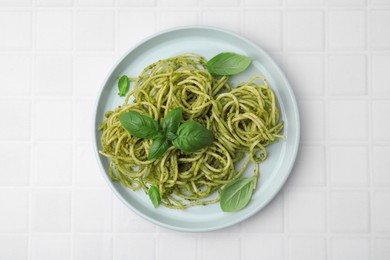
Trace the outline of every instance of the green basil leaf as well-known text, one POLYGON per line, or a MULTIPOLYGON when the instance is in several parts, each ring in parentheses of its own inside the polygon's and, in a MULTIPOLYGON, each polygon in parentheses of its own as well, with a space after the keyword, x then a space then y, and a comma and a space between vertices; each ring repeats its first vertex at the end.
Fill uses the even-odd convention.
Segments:
POLYGON ((176 134, 171 132, 167 132, 166 135, 167 139, 171 141, 175 139, 176 137, 177 139, 177 135, 176 134))
POLYGON ((143 115, 137 112, 131 111, 132 112, 127 112, 123 113, 120 117, 120 122, 125 129, 131 134, 137 138, 152 139, 158 134, 160 130, 157 121, 145 115, 143 115))
POLYGON ((185 152, 194 152, 206 147, 211 144, 214 140, 212 133, 205 127, 199 123, 191 120, 184 123, 180 126, 178 130, 176 139, 172 140, 175 147, 185 152))
POLYGON ((155 186, 151 186, 148 191, 148 193, 149 197, 153 204, 156 209, 161 202, 160 194, 158 188, 155 186))
POLYGON ((246 206, 249 202, 252 196, 255 178, 253 177, 251 178, 240 178, 233 181, 229 183, 222 189, 220 199, 220 205, 221 209, 225 212, 232 212, 240 210, 246 206))
POLYGON ((182 114, 183 108, 182 110, 181 106, 170 111, 164 118, 161 122, 161 126, 164 132, 165 131, 167 133, 171 133, 175 134, 177 131, 182 120, 182 114))
POLYGON ((169 144, 167 139, 163 136, 163 137, 155 139, 153 141, 149 149, 149 153, 148 160, 152 160, 157 158, 159 157, 166 152, 169 147, 169 144))
POLYGON ((119 91, 118 95, 122 97, 125 96, 129 89, 130 84, 129 83, 129 78, 125 75, 124 75, 120 77, 118 81, 118 87, 119 91))
POLYGON ((249 57, 229 52, 225 52, 217 55, 208 61, 204 66, 211 74, 218 75, 232 75, 237 74, 242 72, 250 65, 251 61, 249 57))

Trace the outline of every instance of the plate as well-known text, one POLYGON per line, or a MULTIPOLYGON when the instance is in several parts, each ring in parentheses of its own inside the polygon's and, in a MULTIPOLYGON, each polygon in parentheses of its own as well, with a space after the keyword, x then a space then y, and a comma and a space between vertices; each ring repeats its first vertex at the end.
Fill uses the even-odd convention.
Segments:
MULTIPOLYGON (((293 165, 298 151, 300 130, 299 115, 295 98, 292 90, 286 78, 280 69, 265 51, 250 41, 234 33, 216 28, 191 26, 193 27, 182 27, 160 32, 144 40, 127 52, 111 70, 103 83, 98 95, 94 111, 93 135, 94 139, 94 151, 101 171, 110 188, 122 202, 140 216, 158 225, 175 230, 191 232, 211 231, 228 227, 238 223, 254 215, 267 205, 282 187, 288 177, 293 165), (110 179, 108 172, 109 160, 98 153, 101 133, 97 130, 104 118, 105 111, 114 109, 125 100, 117 95, 117 77, 124 74, 137 77, 144 67, 158 60, 182 54, 187 52, 196 53, 208 59, 221 52, 233 52, 249 56, 253 61, 250 67, 244 72, 231 78, 230 82, 234 85, 249 79, 252 74, 263 74, 277 97, 281 118, 286 123, 283 132, 286 138, 268 147, 269 155, 267 159, 260 164, 260 177, 258 185, 248 206, 240 211, 232 213, 222 212, 218 203, 211 205, 194 207, 183 210, 176 210, 163 207, 154 208, 146 194, 142 191, 135 192, 110 179)), ((248 167, 245 173, 250 177, 253 167, 248 167)))

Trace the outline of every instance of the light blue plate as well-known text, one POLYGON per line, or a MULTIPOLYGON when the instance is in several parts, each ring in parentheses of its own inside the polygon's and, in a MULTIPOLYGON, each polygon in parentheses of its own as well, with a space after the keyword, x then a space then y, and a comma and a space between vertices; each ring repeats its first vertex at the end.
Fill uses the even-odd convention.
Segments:
MULTIPOLYGON (((248 40, 236 34, 216 28, 204 27, 183 27, 160 32, 146 39, 130 50, 111 70, 104 82, 98 96, 94 112, 93 134, 94 138, 94 149, 101 171, 109 186, 122 202, 143 218, 164 227, 181 231, 188 231, 192 232, 209 231, 225 228, 240 222, 257 213, 277 194, 285 182, 293 166, 298 151, 300 129, 298 109, 293 92, 283 73, 271 58, 260 48, 248 40), (259 184, 248 206, 239 212, 231 213, 222 212, 218 203, 213 205, 193 207, 182 211, 169 209, 162 207, 155 209, 143 191, 134 192, 117 182, 112 182, 108 175, 108 169, 109 161, 97 152, 101 148, 100 139, 101 133, 97 130, 104 118, 105 112, 113 109, 122 104, 124 100, 117 95, 117 77, 124 74, 134 77, 138 75, 144 67, 158 60, 189 52, 196 53, 208 59, 221 52, 233 52, 247 55, 253 59, 253 63, 245 72, 231 78, 233 84, 246 81, 254 74, 261 74, 265 76, 269 84, 276 94, 282 119, 285 123, 283 133, 287 138, 269 146, 269 156, 260 166, 261 175, 259 184)), ((251 176, 253 167, 247 169, 245 174, 251 176)))

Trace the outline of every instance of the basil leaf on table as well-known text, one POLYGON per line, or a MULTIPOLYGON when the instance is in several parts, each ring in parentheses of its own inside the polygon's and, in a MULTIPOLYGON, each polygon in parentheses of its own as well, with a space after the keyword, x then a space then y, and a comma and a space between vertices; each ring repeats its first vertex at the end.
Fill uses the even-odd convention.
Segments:
POLYGON ((167 151, 169 147, 169 144, 167 138, 163 136, 160 137, 155 139, 154 139, 149 149, 149 153, 148 160, 152 160, 159 157, 167 151))
POLYGON ((227 184, 221 191, 220 204, 221 209, 225 212, 232 212, 240 210, 246 206, 249 202, 252 196, 253 192, 255 177, 249 178, 240 178, 233 181, 227 184))
POLYGON ((242 72, 250 65, 251 61, 249 57, 230 52, 224 52, 217 55, 208 61, 204 66, 211 74, 223 76, 226 75, 232 75, 237 74, 242 72))
POLYGON ((131 111, 132 112, 127 112, 123 113, 120 117, 120 122, 125 129, 131 134, 137 138, 152 139, 156 137, 160 130, 158 123, 153 119, 147 116, 141 114, 137 112, 131 111))
POLYGON ((191 120, 187 121, 180 126, 177 132, 177 137, 173 141, 174 146, 179 149, 185 152, 194 152, 206 147, 211 144, 214 140, 212 133, 205 127, 199 123, 191 120))
POLYGON ((163 119, 161 122, 161 126, 163 130, 167 134, 167 137, 171 140, 173 140, 175 137, 174 138, 172 134, 176 134, 177 131, 182 120, 182 113, 183 109, 181 107, 177 107, 169 112, 163 119), (169 133, 170 136, 168 136, 169 133))
POLYGON ((148 193, 149 197, 153 204, 156 209, 161 202, 160 194, 158 188, 155 186, 151 186, 149 189, 148 193))
POLYGON ((120 77, 118 81, 118 87, 119 91, 118 95, 122 97, 125 96, 129 89, 130 84, 129 83, 129 78, 125 75, 124 75, 120 77))

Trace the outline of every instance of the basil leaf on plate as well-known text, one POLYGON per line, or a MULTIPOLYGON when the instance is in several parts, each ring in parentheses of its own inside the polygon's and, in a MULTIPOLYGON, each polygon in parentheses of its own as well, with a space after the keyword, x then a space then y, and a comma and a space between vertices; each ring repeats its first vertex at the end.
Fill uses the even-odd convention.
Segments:
POLYGON ((161 202, 160 194, 158 188, 155 186, 151 186, 148 191, 148 193, 149 197, 153 204, 156 209, 161 202))
POLYGON ((125 75, 124 75, 120 77, 118 81, 118 87, 119 91, 118 95, 122 97, 125 96, 129 89, 130 84, 129 83, 129 78, 125 75))
POLYGON ((252 196, 253 192, 255 177, 249 178, 239 178, 233 181, 228 183, 225 187, 223 187, 221 191, 220 204, 221 209, 225 212, 232 212, 240 210, 246 206, 249 202, 252 196))
POLYGON ((162 136, 161 137, 154 139, 149 149, 149 153, 148 160, 152 160, 157 158, 159 157, 167 151, 169 147, 169 143, 166 137, 162 136))
POLYGON ((158 123, 153 119, 147 116, 134 111, 130 111, 132 112, 127 112, 123 113, 120 117, 120 122, 125 129, 132 135, 138 138, 151 139, 155 138, 158 134, 160 130, 158 123))
POLYGON ((211 74, 223 76, 224 75, 232 75, 237 74, 242 72, 250 65, 251 61, 249 57, 242 55, 230 52, 224 52, 217 55, 208 61, 204 66, 211 74))
POLYGON ((199 123, 191 120, 189 120, 182 124, 179 128, 177 132, 177 137, 173 141, 174 146, 179 149, 185 152, 194 152, 206 147, 211 144, 214 140, 212 133, 205 127, 199 123))
POLYGON ((177 107, 169 112, 163 119, 161 122, 161 126, 163 130, 166 133, 169 140, 172 140, 176 137, 173 137, 176 133, 182 120, 182 113, 183 109, 181 107, 177 107), (169 137, 168 135, 169 133, 169 137))

